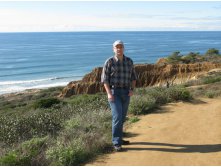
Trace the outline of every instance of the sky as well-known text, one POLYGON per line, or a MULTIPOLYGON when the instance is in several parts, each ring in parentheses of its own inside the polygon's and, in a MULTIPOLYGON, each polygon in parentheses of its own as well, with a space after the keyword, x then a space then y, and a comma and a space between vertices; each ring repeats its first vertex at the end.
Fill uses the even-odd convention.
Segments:
POLYGON ((78 31, 221 31, 221 1, 0 1, 0 32, 55 32, 78 31))

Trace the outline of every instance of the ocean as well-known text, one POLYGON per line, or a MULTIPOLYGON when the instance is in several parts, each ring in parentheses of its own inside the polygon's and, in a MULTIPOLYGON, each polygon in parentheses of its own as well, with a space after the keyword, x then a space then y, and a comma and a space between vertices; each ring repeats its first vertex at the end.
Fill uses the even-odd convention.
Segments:
POLYGON ((45 32, 23 33, 0 33, 0 94, 16 92, 22 91, 27 89, 44 88, 59 86, 64 86, 70 82, 70 81, 79 80, 86 74, 90 72, 96 67, 103 66, 105 60, 113 55, 112 47, 112 43, 116 40, 120 39, 124 41, 125 45, 125 55, 131 57, 135 64, 148 63, 155 63, 159 58, 168 56, 176 51, 180 51, 183 55, 192 52, 198 52, 203 55, 209 48, 215 48, 221 51, 221 31, 196 31, 192 32, 188 31, 166 32, 161 31, 131 32, 124 32, 45 32))

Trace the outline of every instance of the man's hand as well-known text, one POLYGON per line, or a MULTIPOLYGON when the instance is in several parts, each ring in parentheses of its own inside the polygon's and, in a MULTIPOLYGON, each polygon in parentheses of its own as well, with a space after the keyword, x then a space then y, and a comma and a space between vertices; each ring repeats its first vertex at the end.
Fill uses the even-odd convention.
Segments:
POLYGON ((108 101, 114 101, 114 95, 113 97, 112 93, 108 93, 107 95, 108 97, 108 101))
POLYGON ((133 94, 133 90, 129 90, 129 92, 128 96, 132 96, 133 94))

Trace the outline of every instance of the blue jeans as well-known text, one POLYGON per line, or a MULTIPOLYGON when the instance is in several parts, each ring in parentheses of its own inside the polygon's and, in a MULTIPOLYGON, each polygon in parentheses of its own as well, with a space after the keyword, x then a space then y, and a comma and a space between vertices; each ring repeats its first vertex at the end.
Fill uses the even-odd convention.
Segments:
POLYGON ((114 97, 114 101, 109 101, 110 106, 112 113, 112 141, 113 145, 122 145, 123 129, 123 124, 125 120, 127 113, 128 108, 130 100, 130 96, 128 96, 129 92, 129 89, 115 88, 117 89, 111 89, 112 93, 114 97))

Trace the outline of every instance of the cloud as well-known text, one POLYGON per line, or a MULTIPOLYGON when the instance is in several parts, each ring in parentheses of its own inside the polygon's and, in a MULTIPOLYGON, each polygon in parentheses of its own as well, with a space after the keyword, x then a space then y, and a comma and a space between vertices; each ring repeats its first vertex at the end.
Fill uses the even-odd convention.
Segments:
POLYGON ((102 13, 97 12, 97 13, 84 12, 80 13, 74 12, 68 12, 60 10, 46 10, 42 11, 38 10, 20 9, 4 8, 0 10, 0 31, 2 32, 29 31, 93 31, 98 30, 96 31, 132 30, 198 30, 220 30, 220 26, 221 16, 219 16, 219 13, 214 16, 205 14, 199 15, 191 14, 179 11, 180 12, 173 12, 173 11, 165 13, 160 12, 156 12, 144 13, 140 11, 134 11, 127 13, 126 12, 102 13))
POLYGON ((214 6, 211 8, 216 9, 220 10, 221 9, 221 5, 216 5, 218 6, 214 6))

